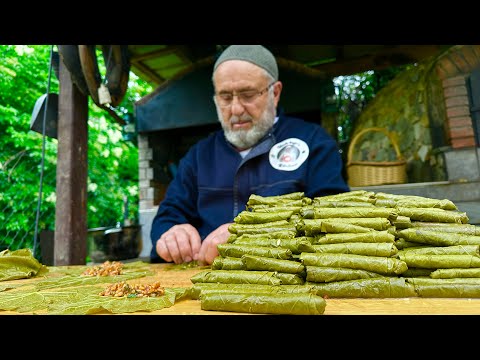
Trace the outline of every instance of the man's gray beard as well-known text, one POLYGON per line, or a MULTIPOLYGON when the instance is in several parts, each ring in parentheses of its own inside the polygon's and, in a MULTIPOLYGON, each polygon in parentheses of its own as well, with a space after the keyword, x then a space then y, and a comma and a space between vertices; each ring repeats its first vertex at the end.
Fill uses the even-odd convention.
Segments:
MULTIPOLYGON (((225 135, 226 139, 237 148, 242 149, 247 149, 252 147, 258 143, 267 133, 273 125, 276 114, 276 110, 273 96, 269 96, 268 104, 257 123, 253 124, 252 128, 248 130, 233 130, 229 128, 229 125, 224 122, 220 107, 217 104, 217 113, 225 135)), ((240 120, 250 120, 252 116, 246 115, 241 117, 233 116, 229 119, 230 124, 234 123, 240 120)))

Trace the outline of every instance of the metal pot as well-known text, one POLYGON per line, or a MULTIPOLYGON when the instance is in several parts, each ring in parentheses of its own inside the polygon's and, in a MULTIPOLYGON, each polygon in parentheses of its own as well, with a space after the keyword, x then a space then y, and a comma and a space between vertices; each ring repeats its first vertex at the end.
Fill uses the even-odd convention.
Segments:
POLYGON ((130 259, 135 258, 140 254, 142 242, 141 241, 141 226, 137 225, 133 225, 131 226, 103 228, 98 228, 89 230, 90 237, 91 239, 89 252, 91 260, 94 262, 115 261, 130 259))

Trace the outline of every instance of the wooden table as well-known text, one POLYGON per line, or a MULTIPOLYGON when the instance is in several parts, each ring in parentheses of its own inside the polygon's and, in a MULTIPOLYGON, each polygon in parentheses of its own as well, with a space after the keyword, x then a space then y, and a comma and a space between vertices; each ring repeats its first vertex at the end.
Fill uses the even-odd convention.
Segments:
MULTIPOLYGON (((480 299, 460 298, 417 298, 373 299, 354 298, 350 299, 327 299, 324 315, 480 315, 480 299)), ((171 270, 171 265, 165 264, 150 264, 149 267, 156 275, 135 279, 135 283, 149 283, 159 280, 164 287, 189 287, 193 285, 190 280, 193 275, 206 269, 204 268, 194 268, 179 270, 171 270)), ((135 312, 130 315, 247 315, 253 314, 212 311, 205 311, 201 309, 200 300, 183 300, 168 308, 151 312, 135 312)), ((3 284, 14 283, 37 280, 35 278, 0 282, 3 284)), ((11 311, 0 311, 0 315, 19 314, 11 311)))

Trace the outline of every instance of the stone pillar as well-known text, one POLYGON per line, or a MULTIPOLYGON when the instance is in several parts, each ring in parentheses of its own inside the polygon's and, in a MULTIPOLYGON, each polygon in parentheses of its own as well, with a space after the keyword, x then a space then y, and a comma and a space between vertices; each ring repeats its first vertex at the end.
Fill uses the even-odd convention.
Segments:
POLYGON ((151 162, 152 158, 152 150, 149 145, 149 140, 148 135, 139 134, 138 137, 139 186, 139 224, 141 225, 142 233, 142 249, 139 256, 142 258, 148 258, 152 247, 150 236, 151 224, 153 218, 158 208, 154 204, 155 190, 152 185, 153 183, 153 170, 151 162))
POLYGON ((150 208, 154 206, 154 190, 152 186, 153 174, 153 169, 151 165, 152 155, 152 150, 149 145, 148 135, 144 135, 138 134, 138 151, 139 173, 139 209, 141 210, 150 208))

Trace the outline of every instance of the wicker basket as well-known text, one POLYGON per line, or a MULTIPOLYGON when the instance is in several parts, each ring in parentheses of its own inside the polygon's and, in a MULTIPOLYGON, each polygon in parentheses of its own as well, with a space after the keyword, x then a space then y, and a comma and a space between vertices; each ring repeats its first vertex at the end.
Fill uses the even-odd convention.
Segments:
POLYGON ((378 128, 367 128, 361 131, 354 136, 349 146, 347 162, 347 168, 348 182, 351 187, 368 186, 386 184, 406 183, 406 161, 401 154, 396 140, 388 130, 384 128, 378 128), (352 157, 355 146, 359 138, 366 133, 371 131, 384 133, 389 139, 397 155, 397 161, 382 162, 366 161, 352 161, 352 157))

